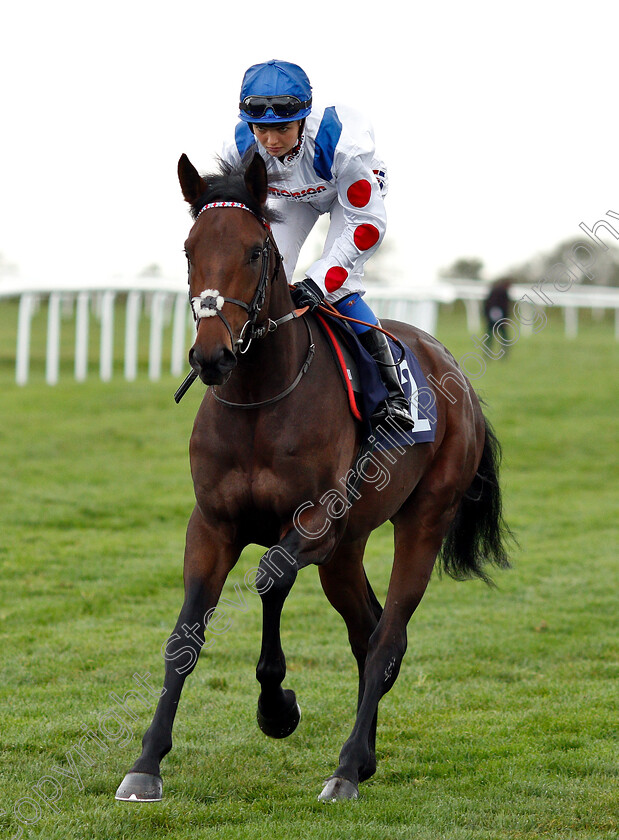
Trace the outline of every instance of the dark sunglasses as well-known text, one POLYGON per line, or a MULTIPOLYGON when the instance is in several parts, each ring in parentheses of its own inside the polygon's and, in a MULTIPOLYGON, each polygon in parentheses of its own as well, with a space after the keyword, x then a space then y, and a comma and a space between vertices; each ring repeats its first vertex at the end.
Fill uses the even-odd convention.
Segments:
POLYGON ((276 117, 281 118, 293 117, 300 111, 310 106, 312 101, 311 99, 304 102, 293 96, 287 95, 280 96, 248 96, 239 105, 240 109, 249 116, 256 119, 263 117, 268 109, 272 110, 276 117))

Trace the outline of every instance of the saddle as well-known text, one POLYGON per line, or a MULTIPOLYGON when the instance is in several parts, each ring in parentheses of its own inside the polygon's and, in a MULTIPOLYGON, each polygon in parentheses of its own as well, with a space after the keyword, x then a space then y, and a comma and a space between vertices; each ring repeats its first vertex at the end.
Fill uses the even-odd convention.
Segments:
MULTIPOLYGON (((417 359, 409 347, 403 343, 404 355, 397 367, 397 373, 410 406, 410 411, 415 423, 413 431, 403 432, 387 421, 376 428, 372 427, 371 418, 376 409, 387 397, 387 389, 383 383, 377 362, 360 343, 355 332, 344 322, 323 312, 316 312, 316 317, 321 329, 327 338, 348 399, 351 414, 362 426, 364 442, 370 441, 376 449, 386 450, 409 446, 414 444, 434 441, 437 416, 434 401, 424 396, 431 392, 417 359)), ((389 339, 393 357, 397 360, 402 354, 401 348, 389 339)))

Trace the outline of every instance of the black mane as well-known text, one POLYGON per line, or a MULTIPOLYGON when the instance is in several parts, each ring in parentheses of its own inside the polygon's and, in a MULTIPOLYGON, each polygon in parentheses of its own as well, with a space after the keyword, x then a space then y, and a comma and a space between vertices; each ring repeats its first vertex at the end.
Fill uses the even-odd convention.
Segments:
POLYGON ((201 176, 207 183, 207 189, 198 199, 191 204, 191 214, 194 220, 206 204, 218 201, 232 201, 244 204, 259 218, 271 223, 280 220, 280 215, 267 205, 262 207, 245 185, 244 174, 248 164, 245 160, 235 167, 219 158, 219 171, 201 176))

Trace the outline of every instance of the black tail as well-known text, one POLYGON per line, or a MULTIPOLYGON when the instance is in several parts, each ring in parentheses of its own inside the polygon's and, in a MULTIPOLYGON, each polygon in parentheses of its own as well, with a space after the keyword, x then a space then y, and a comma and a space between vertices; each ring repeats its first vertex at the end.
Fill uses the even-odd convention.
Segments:
POLYGON ((505 543, 515 538, 503 518, 501 490, 499 483, 499 467, 501 459, 501 448, 489 422, 485 419, 486 432, 484 447, 478 470, 471 485, 461 501, 455 517, 445 538, 439 557, 440 568, 451 577, 460 580, 478 576, 488 583, 493 583, 483 568, 484 564, 490 563, 502 568, 509 568, 510 564, 505 543))

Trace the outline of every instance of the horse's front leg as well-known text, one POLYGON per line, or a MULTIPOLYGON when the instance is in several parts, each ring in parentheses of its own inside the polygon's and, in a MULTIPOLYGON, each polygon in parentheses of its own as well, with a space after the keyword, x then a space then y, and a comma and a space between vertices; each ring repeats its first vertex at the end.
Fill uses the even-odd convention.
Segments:
POLYGON ((274 546, 262 557, 256 577, 256 587, 263 603, 263 631, 261 652, 255 675, 261 686, 257 715, 259 725, 262 731, 270 737, 283 738, 295 731, 300 719, 300 710, 294 691, 281 688, 286 672, 286 662, 281 643, 280 630, 282 608, 300 569, 313 563, 323 563, 329 557, 338 541, 342 529, 333 527, 324 538, 312 539, 302 535, 299 531, 291 528, 278 545, 274 546))
POLYGON ((185 679, 194 669, 205 638, 205 627, 218 601, 228 573, 236 562, 240 553, 223 529, 209 527, 196 507, 191 517, 187 531, 184 568, 184 602, 174 629, 165 646, 165 673, 164 684, 153 720, 142 740, 142 753, 117 790, 116 798, 125 801, 156 801, 162 798, 162 783, 160 775, 160 762, 172 747, 172 728, 185 679))

